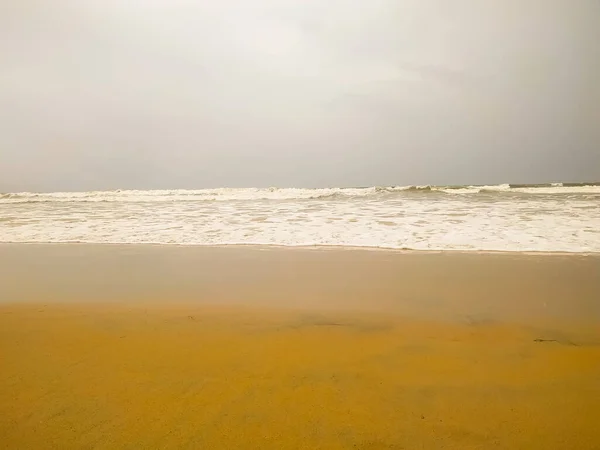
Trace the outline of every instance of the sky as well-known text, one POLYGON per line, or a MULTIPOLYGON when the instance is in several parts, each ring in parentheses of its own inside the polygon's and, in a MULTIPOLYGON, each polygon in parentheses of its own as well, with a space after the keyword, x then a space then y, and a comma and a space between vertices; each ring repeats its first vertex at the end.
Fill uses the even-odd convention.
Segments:
POLYGON ((594 0, 256 0, 25 0, 0 2, 0 192, 233 187, 308 187, 434 184, 485 184, 600 180, 600 1, 594 0))

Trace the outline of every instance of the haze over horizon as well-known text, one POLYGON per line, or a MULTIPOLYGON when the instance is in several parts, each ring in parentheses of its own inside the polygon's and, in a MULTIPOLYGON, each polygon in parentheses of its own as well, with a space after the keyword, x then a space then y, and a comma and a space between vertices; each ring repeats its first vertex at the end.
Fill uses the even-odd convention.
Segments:
POLYGON ((575 182, 600 181, 600 53, 599 2, 594 0, 456 1, 451 4, 438 0, 311 1, 291 0, 225 0, 216 4, 207 0, 136 0, 128 2, 89 0, 6 2, 0 9, 0 192, 241 187, 327 187, 575 182))

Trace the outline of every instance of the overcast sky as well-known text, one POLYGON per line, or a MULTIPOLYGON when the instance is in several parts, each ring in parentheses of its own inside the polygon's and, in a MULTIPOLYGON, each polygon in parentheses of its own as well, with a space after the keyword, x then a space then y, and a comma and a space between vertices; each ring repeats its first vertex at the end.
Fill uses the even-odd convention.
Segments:
POLYGON ((299 187, 571 181, 600 180, 600 0, 281 0, 19 0, 0 3, 0 191, 294 186, 299 187))

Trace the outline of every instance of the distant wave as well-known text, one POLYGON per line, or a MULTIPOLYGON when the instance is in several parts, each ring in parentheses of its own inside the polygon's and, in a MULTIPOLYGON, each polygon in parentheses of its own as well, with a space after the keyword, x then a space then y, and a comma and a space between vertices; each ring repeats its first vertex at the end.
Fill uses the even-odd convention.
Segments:
POLYGON ((336 198, 349 198, 387 195, 446 194, 454 195, 487 194, 551 195, 556 194, 600 194, 600 182, 588 183, 517 184, 486 185, 424 186, 392 186, 349 188, 325 188, 315 189, 293 188, 227 188, 192 190, 125 190, 78 192, 33 193, 29 192, 0 194, 0 203, 77 202, 161 202, 196 201, 236 201, 259 200, 302 200, 336 198))

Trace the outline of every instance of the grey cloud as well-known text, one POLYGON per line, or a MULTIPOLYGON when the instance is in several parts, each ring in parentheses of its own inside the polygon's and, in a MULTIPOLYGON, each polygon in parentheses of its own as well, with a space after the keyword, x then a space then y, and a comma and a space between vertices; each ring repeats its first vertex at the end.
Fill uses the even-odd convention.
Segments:
POLYGON ((600 179, 600 92, 596 81, 600 78, 599 28, 600 4, 594 0, 505 1, 378 0, 374 1, 229 0, 214 3, 206 0, 48 1, 5 2, 0 13, 0 191, 36 190, 245 186, 294 186, 529 182, 600 179))

